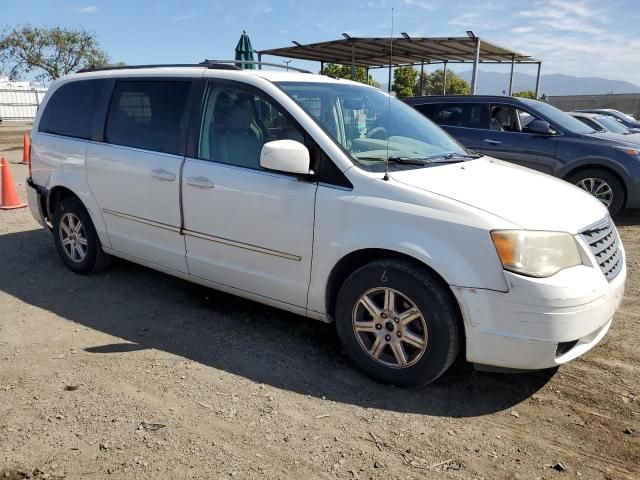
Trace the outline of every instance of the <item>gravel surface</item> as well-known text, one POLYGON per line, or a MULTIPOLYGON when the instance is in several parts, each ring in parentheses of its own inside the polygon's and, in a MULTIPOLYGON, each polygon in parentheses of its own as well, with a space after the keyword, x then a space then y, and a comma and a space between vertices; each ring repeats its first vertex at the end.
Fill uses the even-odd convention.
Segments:
MULTIPOLYGON (((379 385, 360 374, 342 351, 333 327, 205 288, 121 260, 101 275, 79 276, 69 272, 58 257, 50 234, 38 226, 27 209, 0 212, 0 478, 136 478, 215 479, 219 478, 472 479, 639 479, 640 471, 640 213, 628 213, 616 220, 628 254, 629 279, 624 299, 608 337, 585 356, 557 370, 512 375, 477 372, 461 359, 437 382, 423 389, 405 390, 379 385)), ((26 167, 15 163, 21 158, 20 140, 24 125, 0 125, 0 155, 9 158, 22 200, 26 199, 26 167)))

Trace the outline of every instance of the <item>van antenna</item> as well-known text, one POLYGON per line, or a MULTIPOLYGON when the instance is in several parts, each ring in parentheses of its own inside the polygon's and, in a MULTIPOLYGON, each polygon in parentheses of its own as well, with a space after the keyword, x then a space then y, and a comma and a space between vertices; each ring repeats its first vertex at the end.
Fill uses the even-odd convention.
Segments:
MULTIPOLYGON (((389 165, 389 152, 390 130, 391 108, 391 96, 389 93, 388 100, 387 125, 387 137, 386 154, 384 166, 385 172, 383 180, 388 181, 389 179, 388 171, 389 165)), ((391 13, 391 24, 390 47, 390 62, 389 66, 390 72, 392 67, 393 51, 393 44, 394 22, 394 9, 392 6, 391 13)), ((391 79, 391 75, 389 75, 389 82, 391 79)))

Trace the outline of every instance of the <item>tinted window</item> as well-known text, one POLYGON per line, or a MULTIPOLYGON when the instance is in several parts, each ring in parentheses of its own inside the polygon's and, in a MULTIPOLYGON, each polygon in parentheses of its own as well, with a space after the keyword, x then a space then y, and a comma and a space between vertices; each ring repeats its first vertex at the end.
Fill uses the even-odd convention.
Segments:
POLYGON ((174 154, 182 154, 184 150, 181 139, 184 131, 186 122, 185 113, 191 82, 187 81, 125 81, 116 83, 112 97, 105 136, 105 141, 109 143, 174 154))
POLYGON ((267 142, 284 139, 294 140, 304 143, 304 136, 272 102, 252 92, 234 87, 212 85, 207 90, 200 132, 200 139, 198 151, 199 158, 260 170, 259 158, 262 147, 267 142))
POLYGON ((94 115, 105 81, 101 80, 86 80, 67 83, 63 85, 54 92, 52 97, 47 103, 39 124, 39 131, 42 132, 87 139, 92 137, 94 125, 94 115))
POLYGON ((422 113, 426 115, 435 122, 440 125, 458 127, 486 129, 489 127, 489 108, 487 105, 472 103, 447 103, 445 104, 417 105, 415 108, 422 113))
POLYGON ((605 130, 590 119, 585 117, 574 117, 586 125, 598 131, 603 131, 605 130))

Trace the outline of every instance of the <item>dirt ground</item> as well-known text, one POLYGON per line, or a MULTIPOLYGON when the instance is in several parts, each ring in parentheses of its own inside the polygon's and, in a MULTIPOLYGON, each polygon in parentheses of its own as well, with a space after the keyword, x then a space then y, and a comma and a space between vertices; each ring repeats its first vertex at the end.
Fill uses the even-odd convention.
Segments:
MULTIPOLYGON (((625 296, 610 333, 598 346, 583 357, 557 370, 523 374, 480 373, 460 359, 438 382, 419 390, 405 390, 377 384, 359 373, 340 348, 334 327, 211 290, 120 260, 105 273, 89 276, 73 275, 58 258, 50 234, 38 226, 27 209, 0 212, 0 478, 146 478, 207 479, 228 478, 463 479, 640 479, 640 213, 628 214, 616 219, 628 254, 629 279, 625 296)), ((0 125, 0 155, 8 158, 23 201, 27 168, 18 164, 23 126, 0 125)))

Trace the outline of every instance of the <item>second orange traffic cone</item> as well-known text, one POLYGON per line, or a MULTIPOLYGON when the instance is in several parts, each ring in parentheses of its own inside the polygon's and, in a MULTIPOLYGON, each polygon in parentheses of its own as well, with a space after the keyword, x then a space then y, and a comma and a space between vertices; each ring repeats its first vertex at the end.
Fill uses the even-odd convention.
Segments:
POLYGON ((19 163, 23 164, 28 165, 30 164, 30 139, 28 135, 24 133, 23 138, 23 157, 21 162, 19 163))
POLYGON ((0 161, 0 168, 1 186, 2 188, 0 209, 4 210, 22 208, 28 205, 25 203, 21 203, 16 190, 15 184, 14 184, 11 172, 6 160, 3 157, 0 161))

